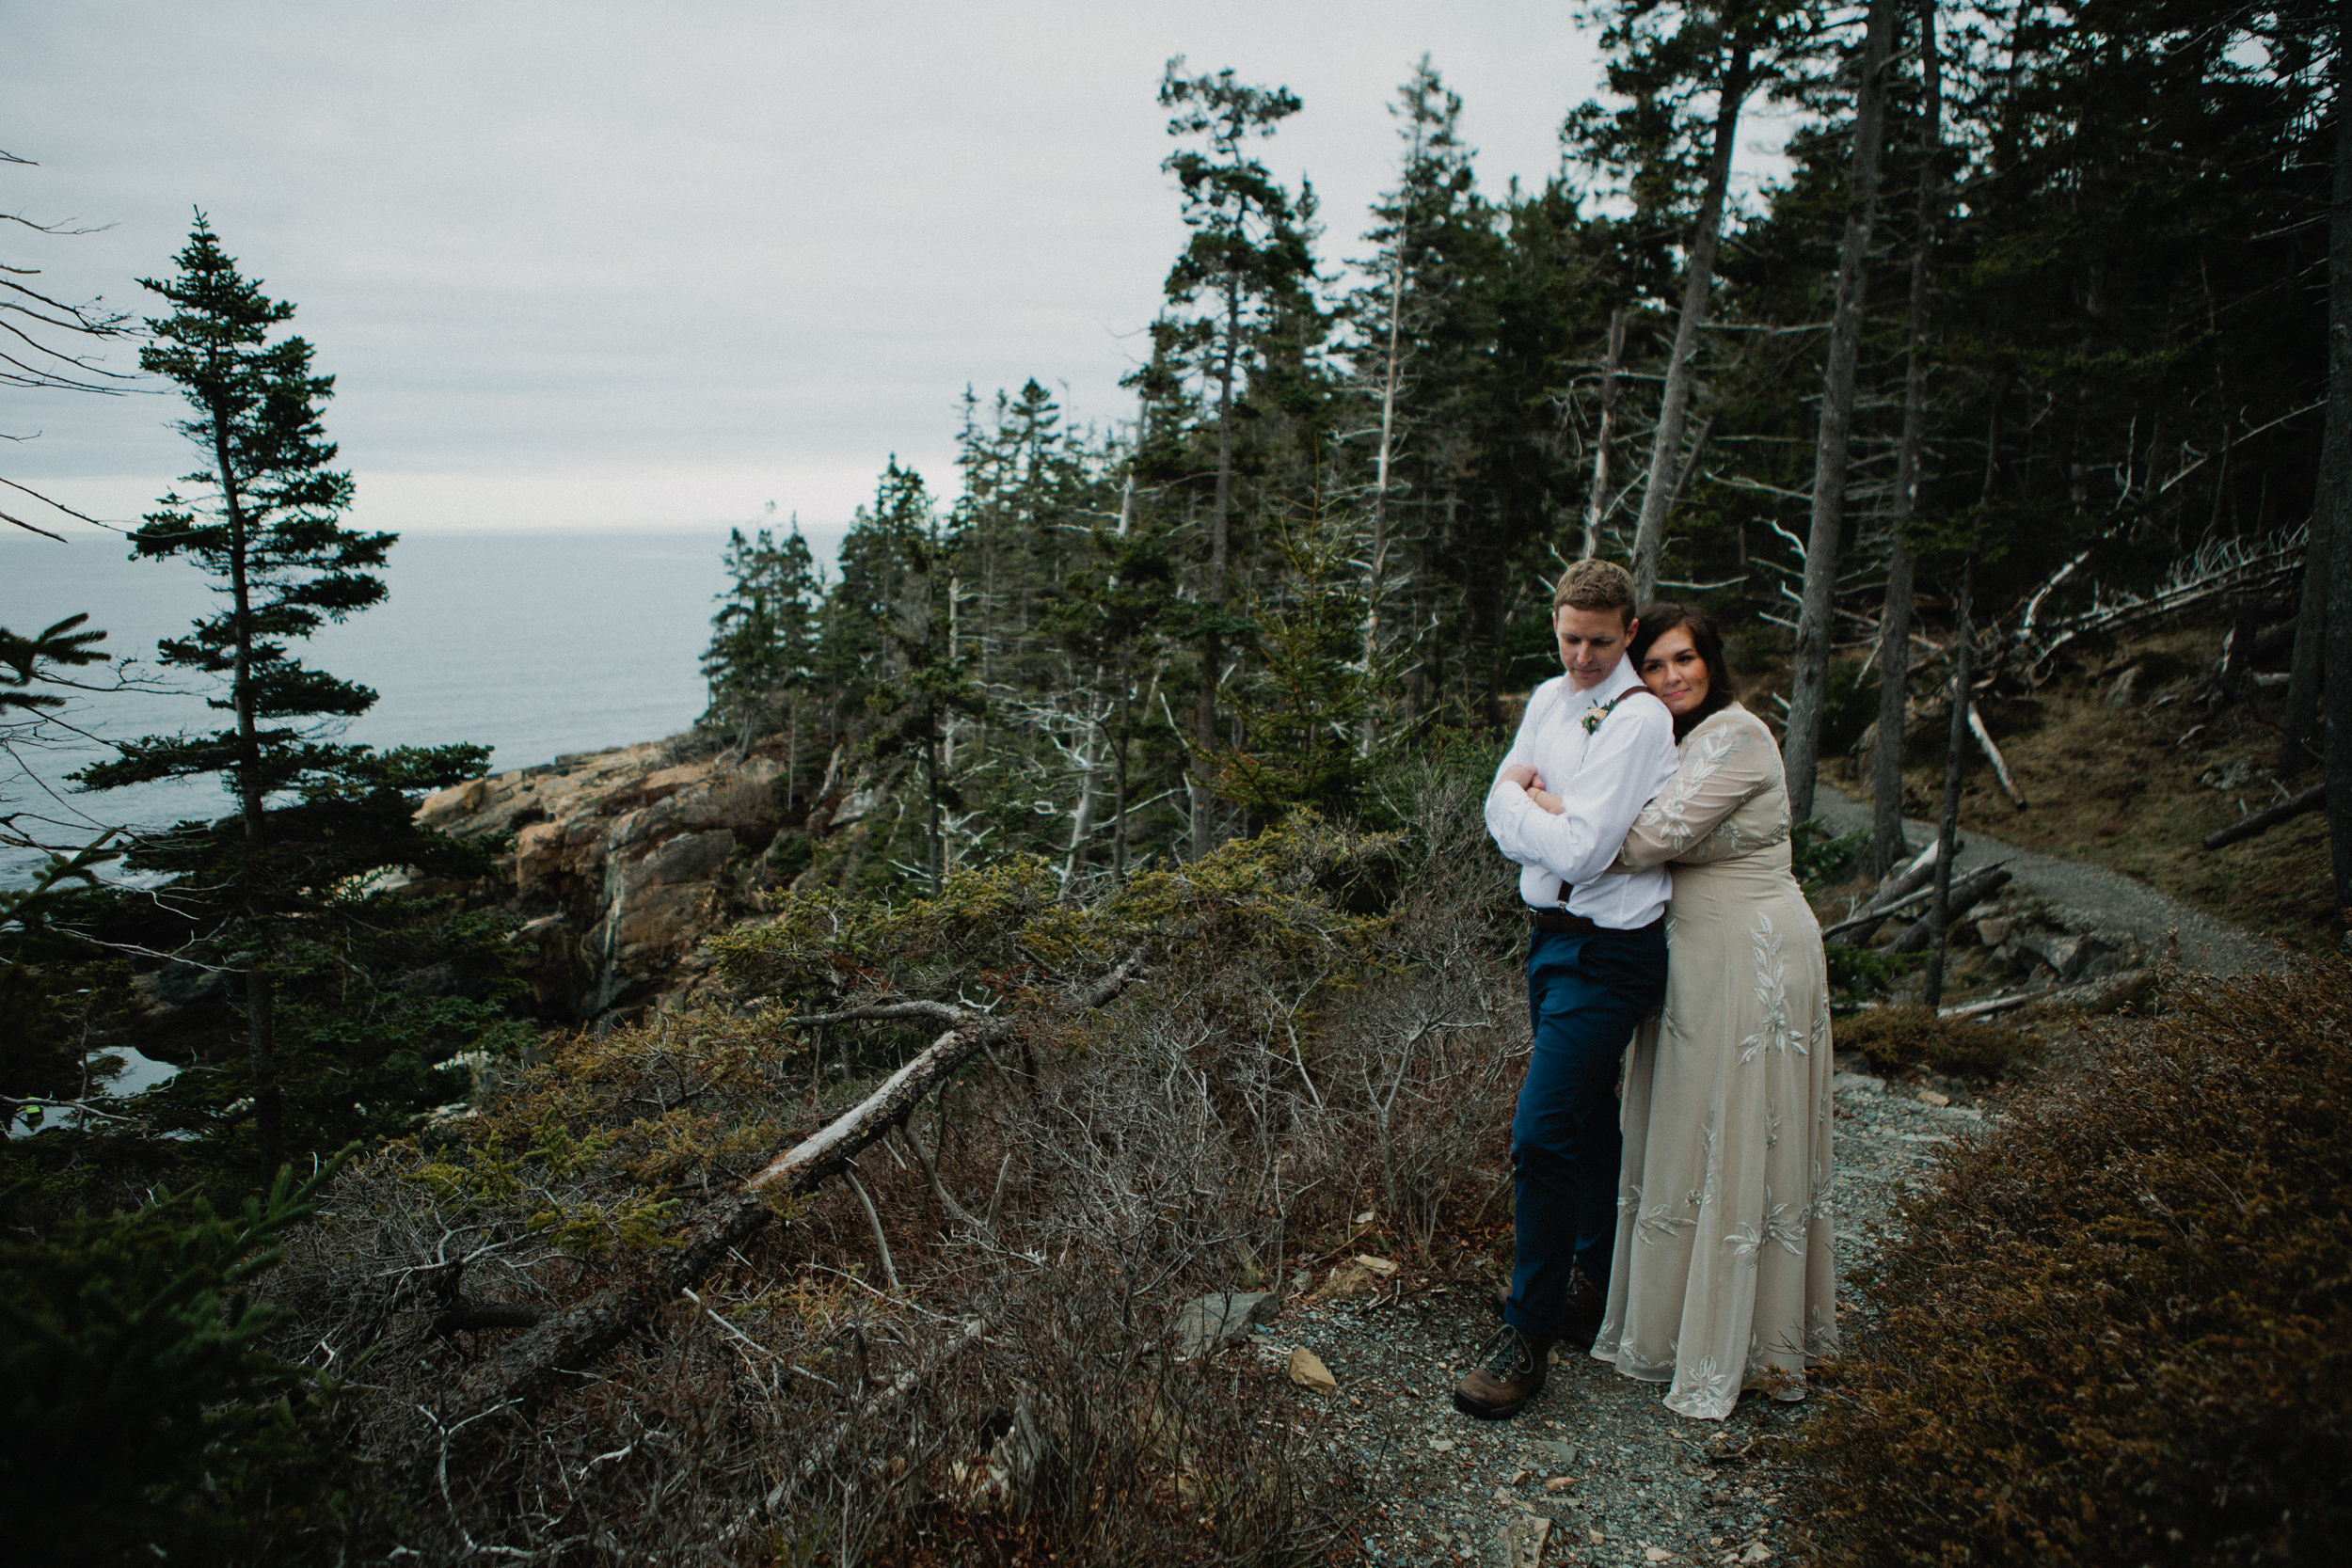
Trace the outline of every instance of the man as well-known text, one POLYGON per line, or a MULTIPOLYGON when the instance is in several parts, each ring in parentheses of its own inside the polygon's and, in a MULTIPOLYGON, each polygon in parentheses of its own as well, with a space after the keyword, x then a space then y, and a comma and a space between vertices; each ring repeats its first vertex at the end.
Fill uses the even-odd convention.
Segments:
POLYGON ((1501 1329, 1486 1343, 1453 1395, 1458 1410, 1486 1420, 1513 1417, 1543 1386, 1550 1344, 1566 1333, 1590 1340, 1598 1328, 1613 1255, 1620 1140, 1615 1085, 1619 1064, 1637 1022, 1661 1003, 1667 967, 1662 915, 1671 884, 1665 870, 1610 870, 1634 817, 1675 774, 1677 759, 1670 714, 1645 688, 1625 655, 1635 626, 1633 583, 1622 568, 1589 559, 1571 566, 1557 583, 1553 624, 1565 673, 1536 688, 1485 804, 1486 824, 1503 854, 1522 867, 1520 892, 1532 927, 1527 971, 1534 1048, 1512 1127, 1518 1257, 1501 1329))

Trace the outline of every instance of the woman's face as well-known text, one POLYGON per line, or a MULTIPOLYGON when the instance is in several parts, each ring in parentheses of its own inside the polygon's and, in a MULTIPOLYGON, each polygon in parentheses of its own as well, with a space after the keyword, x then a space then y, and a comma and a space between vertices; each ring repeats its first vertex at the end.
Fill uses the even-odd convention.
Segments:
POLYGON ((1685 626, 1676 626, 1661 634, 1645 653, 1639 674, 1649 689, 1664 703, 1672 715, 1678 719, 1693 711, 1705 702, 1710 687, 1707 664, 1695 649, 1690 630, 1685 626))

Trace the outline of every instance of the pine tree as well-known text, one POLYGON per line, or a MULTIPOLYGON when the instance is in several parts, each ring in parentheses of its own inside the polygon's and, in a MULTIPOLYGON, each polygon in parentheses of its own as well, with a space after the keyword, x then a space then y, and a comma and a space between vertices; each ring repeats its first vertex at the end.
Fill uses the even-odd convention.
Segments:
MULTIPOLYGON (((1314 276, 1310 231, 1299 205, 1246 148, 1249 138, 1271 135, 1280 120, 1298 111, 1301 101, 1286 88, 1238 85, 1230 69, 1213 75, 1187 76, 1180 55, 1168 62, 1158 92, 1161 105, 1175 111, 1168 125, 1168 135, 1200 141, 1168 155, 1162 167, 1178 180, 1191 238, 1165 282, 1167 296, 1175 305, 1209 304, 1184 335, 1206 378, 1216 388, 1216 467, 1200 627, 1201 657, 1194 726, 1196 744, 1205 751, 1216 745, 1216 706, 1226 639, 1235 630, 1222 617, 1229 594, 1237 388, 1248 370, 1249 333, 1284 310, 1298 309, 1314 276)), ((1195 810, 1192 852, 1199 857, 1210 848, 1210 819, 1205 810, 1195 810)))
POLYGON ((711 696, 706 720, 731 736, 739 754, 756 736, 784 727, 789 734, 787 784, 789 795, 797 761, 801 699, 808 677, 822 590, 818 568, 795 518, 781 544, 766 527, 747 541, 740 529, 732 530, 723 562, 730 585, 712 622, 713 637, 702 658, 702 672, 711 696))
POLYGON ((217 824, 188 823, 127 858, 131 868, 178 876, 193 899, 222 902, 239 917, 256 1132, 262 1164, 274 1171, 285 1150, 276 1003, 279 974, 300 932, 300 919, 331 907, 354 879, 384 866, 473 866, 480 856, 412 824, 413 794, 481 773, 489 750, 469 744, 379 752, 332 741, 332 726, 367 711, 376 693, 291 657, 287 643, 385 598, 381 571, 396 534, 353 531, 341 522, 354 490, 320 420, 334 379, 312 373, 312 346, 299 337, 269 338, 295 310, 243 277, 199 213, 173 279, 140 281, 173 309, 146 323, 154 339, 140 356, 143 368, 173 383, 195 412, 177 427, 201 453, 201 462, 131 536, 135 559, 189 559, 215 579, 228 605, 158 647, 164 665, 227 680, 227 691, 209 705, 232 715, 232 727, 208 734, 148 736, 76 776, 86 787, 102 790, 163 778, 218 775, 238 802, 237 815, 217 824))

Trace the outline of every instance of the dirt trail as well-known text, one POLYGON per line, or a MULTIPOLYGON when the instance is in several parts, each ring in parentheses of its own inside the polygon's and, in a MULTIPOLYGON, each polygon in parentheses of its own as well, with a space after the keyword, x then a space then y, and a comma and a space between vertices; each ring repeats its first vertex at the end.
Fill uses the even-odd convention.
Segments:
MULTIPOLYGON (((2133 936, 2154 952, 2163 952, 2170 936, 2177 932, 2182 968, 2224 976, 2280 970, 2288 961, 2285 950, 2259 936, 2187 906, 2130 877, 2100 865, 2058 858, 2017 847, 1978 832, 1963 832, 1966 846, 1955 859, 1955 869, 1965 872, 1998 862, 2008 867, 2016 880, 2073 923, 2133 936)), ((1824 783, 1817 787, 1816 811, 1839 834, 1870 827, 1869 806, 1824 783)), ((1923 847, 1934 834, 1932 824, 1906 820, 1906 840, 1923 847)))

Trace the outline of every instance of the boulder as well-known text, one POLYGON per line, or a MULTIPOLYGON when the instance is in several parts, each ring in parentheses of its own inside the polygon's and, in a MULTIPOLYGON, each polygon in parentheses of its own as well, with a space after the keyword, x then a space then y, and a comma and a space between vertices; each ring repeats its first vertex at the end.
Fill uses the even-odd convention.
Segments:
POLYGON ((2015 934, 2018 950, 2048 965, 2060 980, 2071 980, 2080 975, 2090 962, 2111 949, 2094 934, 2026 928, 2015 934))
POLYGON ((1188 1358, 1245 1340, 1253 1327, 1271 1321, 1279 1313, 1279 1299, 1271 1292, 1216 1292, 1197 1298, 1179 1310, 1172 1324, 1179 1355, 1188 1358))
POLYGON ((733 833, 725 829, 686 833, 664 840, 643 861, 638 879, 647 883, 667 884, 711 880, 737 846, 733 833))
POLYGON ((656 802, 690 785, 707 782, 712 773, 712 764, 706 762, 663 768, 647 775, 641 787, 648 803, 656 802))
POLYGON ((478 810, 491 790, 491 781, 485 778, 468 781, 433 792, 424 798, 415 813, 418 819, 435 825, 469 815, 478 810))

